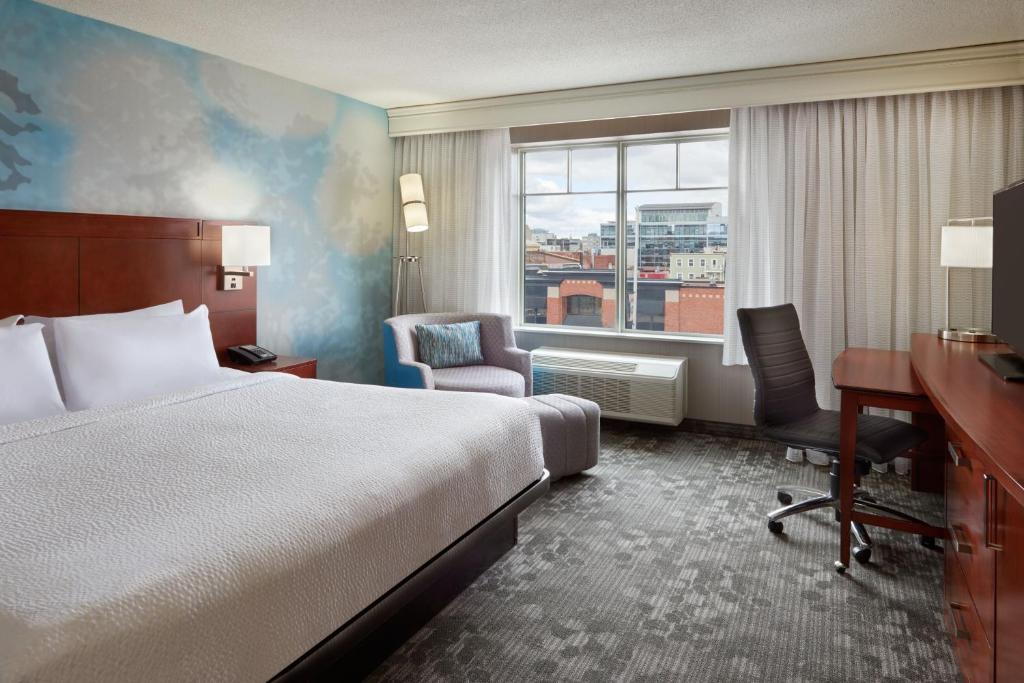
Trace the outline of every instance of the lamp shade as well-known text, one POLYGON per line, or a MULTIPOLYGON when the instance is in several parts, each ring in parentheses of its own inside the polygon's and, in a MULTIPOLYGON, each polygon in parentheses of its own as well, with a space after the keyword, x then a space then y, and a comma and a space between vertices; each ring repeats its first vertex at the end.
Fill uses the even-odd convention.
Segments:
POLYGON ((422 232, 428 230, 429 227, 426 206, 424 202, 411 202, 403 205, 403 211, 406 227, 407 232, 422 232))
POLYGON ((425 203, 425 197, 423 188, 422 175, 415 173, 401 175, 399 179, 401 197, 403 205, 413 202, 425 203))
POLYGON ((993 226, 963 226, 947 225, 942 227, 940 255, 940 265, 947 267, 992 268, 993 234, 993 226))
POLYGON ((424 195, 422 176, 416 173, 411 173, 400 176, 399 181, 403 212, 407 232, 422 232, 428 230, 429 226, 424 195))
POLYGON ((221 264, 233 266, 266 266, 271 264, 270 249, 270 226, 238 225, 236 226, 222 226, 222 245, 221 264))

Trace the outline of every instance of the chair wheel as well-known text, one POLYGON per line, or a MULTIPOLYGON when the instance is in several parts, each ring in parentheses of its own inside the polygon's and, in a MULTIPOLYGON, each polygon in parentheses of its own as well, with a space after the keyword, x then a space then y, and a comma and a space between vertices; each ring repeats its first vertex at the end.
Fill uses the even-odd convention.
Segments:
POLYGON ((777 494, 777 500, 783 505, 790 505, 793 501, 792 495, 784 491, 779 491, 777 494))
POLYGON ((928 536, 920 536, 920 544, 924 547, 933 550, 937 548, 937 542, 936 538, 928 536))
POLYGON ((781 534, 783 531, 783 523, 779 521, 769 520, 768 523, 768 529, 771 533, 776 534, 781 534))
POLYGON ((840 561, 835 561, 834 566, 835 570, 840 574, 844 574, 848 567, 840 561))
POLYGON ((872 550, 870 546, 858 545, 852 549, 853 558, 858 562, 862 564, 868 563, 870 561, 872 550))

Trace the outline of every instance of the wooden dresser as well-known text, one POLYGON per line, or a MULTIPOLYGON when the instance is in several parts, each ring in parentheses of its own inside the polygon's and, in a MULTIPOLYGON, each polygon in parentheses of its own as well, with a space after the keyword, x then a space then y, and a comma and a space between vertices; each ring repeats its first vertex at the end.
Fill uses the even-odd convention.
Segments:
POLYGON ((978 360, 978 354, 1008 350, 1003 346, 941 341, 933 335, 917 334, 912 338, 912 365, 925 391, 946 423, 947 457, 945 469, 946 524, 950 535, 945 554, 945 616, 964 678, 973 683, 993 680, 1003 682, 1024 680, 1024 383, 1006 383, 978 360))

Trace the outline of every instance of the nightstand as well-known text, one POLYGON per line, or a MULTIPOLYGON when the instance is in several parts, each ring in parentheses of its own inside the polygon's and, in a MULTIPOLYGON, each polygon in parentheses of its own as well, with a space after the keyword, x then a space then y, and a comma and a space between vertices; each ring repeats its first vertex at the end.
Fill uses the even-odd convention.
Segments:
POLYGON ((221 361, 221 366, 248 372, 281 372, 291 374, 303 378, 315 379, 317 375, 317 360, 313 358, 279 356, 276 360, 252 365, 235 363, 227 360, 221 361))

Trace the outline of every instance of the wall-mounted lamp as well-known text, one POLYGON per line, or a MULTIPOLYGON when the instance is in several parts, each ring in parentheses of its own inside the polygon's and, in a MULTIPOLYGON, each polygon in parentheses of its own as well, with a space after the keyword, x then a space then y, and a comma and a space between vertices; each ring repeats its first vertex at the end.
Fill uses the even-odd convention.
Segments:
POLYGON ((271 264, 270 249, 270 230, 269 226, 249 225, 227 225, 222 227, 222 249, 221 258, 222 270, 221 289, 227 291, 237 291, 242 289, 244 278, 254 275, 248 268, 258 266, 267 266, 271 264))

